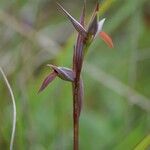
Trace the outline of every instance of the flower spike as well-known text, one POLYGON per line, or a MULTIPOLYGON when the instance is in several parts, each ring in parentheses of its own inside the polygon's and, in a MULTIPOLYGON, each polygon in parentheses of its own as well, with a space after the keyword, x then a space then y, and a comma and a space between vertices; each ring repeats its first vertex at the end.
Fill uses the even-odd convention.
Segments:
POLYGON ((99 35, 109 47, 113 48, 113 43, 111 38, 104 32, 102 30, 103 25, 105 21, 105 18, 99 21, 99 14, 98 16, 99 9, 99 5, 98 0, 95 7, 90 21, 86 30, 85 27, 85 23, 84 25, 85 19, 86 0, 84 0, 84 4, 81 15, 79 21, 78 21, 71 16, 59 3, 57 3, 58 9, 62 13, 67 17, 77 31, 78 33, 77 39, 75 45, 74 43, 74 47, 73 60, 72 69, 67 68, 63 67, 58 67, 53 65, 49 65, 49 63, 47 66, 51 67, 53 71, 47 76, 43 82, 39 92, 45 89, 56 77, 56 76, 66 81, 68 81, 72 83, 73 98, 73 135, 74 133, 73 140, 73 146, 74 150, 78 150, 79 148, 79 142, 78 138, 79 132, 79 119, 82 108, 82 105, 84 96, 84 92, 83 83, 81 75, 84 58, 84 57, 87 52, 89 47, 97 35, 99 35))

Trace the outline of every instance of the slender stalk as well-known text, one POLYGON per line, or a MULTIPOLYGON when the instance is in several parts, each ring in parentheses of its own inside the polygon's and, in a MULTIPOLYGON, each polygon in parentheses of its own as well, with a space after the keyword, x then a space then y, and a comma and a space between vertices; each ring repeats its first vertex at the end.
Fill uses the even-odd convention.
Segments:
POLYGON ((78 98, 79 93, 78 95, 79 91, 79 86, 78 82, 79 83, 77 79, 73 84, 73 129, 74 127, 73 132, 73 137, 74 135, 73 140, 73 146, 74 150, 78 150, 79 148, 79 98, 78 100, 79 96, 78 98))
POLYGON ((16 107, 14 95, 10 85, 8 81, 6 76, 1 67, 0 66, 0 71, 2 75, 7 86, 11 96, 13 107, 13 122, 12 131, 10 143, 10 150, 13 150, 13 146, 15 134, 16 122, 16 107))

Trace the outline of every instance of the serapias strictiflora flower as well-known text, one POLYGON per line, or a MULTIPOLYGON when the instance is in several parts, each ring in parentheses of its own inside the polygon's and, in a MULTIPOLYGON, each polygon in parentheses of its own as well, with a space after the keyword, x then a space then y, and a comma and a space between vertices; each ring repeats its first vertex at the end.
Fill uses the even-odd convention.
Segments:
POLYGON ((58 3, 57 4, 58 8, 70 21, 73 25, 76 30, 77 30, 78 34, 77 40, 75 46, 74 45, 73 64, 73 68, 71 69, 63 67, 58 67, 53 65, 49 65, 53 70, 45 79, 43 82, 41 87, 39 91, 41 91, 45 89, 48 85, 50 83, 57 77, 59 77, 64 80, 72 82, 72 83, 80 81, 79 84, 80 87, 81 82, 80 75, 82 69, 83 59, 88 49, 88 48, 92 42, 96 37, 98 35, 103 39, 108 46, 112 48, 113 47, 113 43, 111 38, 108 35, 108 34, 102 31, 102 28, 105 21, 105 18, 99 21, 99 15, 98 17, 99 9, 99 5, 98 1, 93 12, 93 14, 87 27, 86 29, 85 24, 85 1, 81 16, 79 21, 78 21, 73 17, 58 3))

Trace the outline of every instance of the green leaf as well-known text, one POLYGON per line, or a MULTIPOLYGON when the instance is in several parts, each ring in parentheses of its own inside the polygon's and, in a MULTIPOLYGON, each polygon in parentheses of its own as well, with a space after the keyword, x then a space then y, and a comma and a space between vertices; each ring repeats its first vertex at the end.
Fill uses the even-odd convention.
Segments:
POLYGON ((150 134, 148 135, 136 146, 134 150, 148 150, 146 149, 150 148, 150 134))

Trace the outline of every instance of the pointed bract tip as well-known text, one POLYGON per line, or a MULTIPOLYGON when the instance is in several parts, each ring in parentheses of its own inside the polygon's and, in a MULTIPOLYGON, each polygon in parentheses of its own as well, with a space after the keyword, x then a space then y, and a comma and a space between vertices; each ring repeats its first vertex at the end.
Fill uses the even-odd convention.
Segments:
POLYGON ((99 9, 99 2, 97 0, 95 11, 97 11, 98 13, 99 9))
POLYGON ((86 7, 86 0, 84 0, 84 5, 83 3, 84 10, 86 7))

